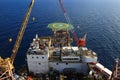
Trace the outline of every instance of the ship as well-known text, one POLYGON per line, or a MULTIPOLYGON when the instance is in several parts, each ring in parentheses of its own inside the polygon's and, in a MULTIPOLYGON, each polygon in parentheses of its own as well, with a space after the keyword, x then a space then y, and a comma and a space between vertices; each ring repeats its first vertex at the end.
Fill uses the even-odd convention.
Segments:
POLYGON ((86 47, 86 38, 87 34, 84 35, 82 39, 81 37, 78 41, 78 45, 76 46, 72 46, 73 39, 70 35, 71 29, 73 29, 73 25, 66 23, 59 22, 55 22, 48 25, 48 28, 50 28, 52 32, 52 35, 50 36, 44 36, 38 37, 38 35, 37 33, 30 46, 26 54, 27 58, 27 62, 28 70, 29 75, 32 76, 36 77, 38 79, 45 80, 43 79, 57 80, 61 79, 62 80, 83 80, 87 80, 87 79, 91 80, 92 78, 101 80, 105 80, 110 79, 112 75, 112 71, 106 68, 101 64, 98 61, 98 57, 96 53, 86 47), (46 74, 47 78, 43 77, 44 74, 44 77, 46 74), (61 75, 63 76, 65 77, 61 77, 61 75))
MULTIPOLYGON (((51 29, 52 27, 53 33, 52 37, 40 37, 39 39, 37 34, 30 46, 27 53, 27 58, 28 68, 30 73, 38 74, 41 73, 45 73, 49 72, 50 68, 51 68, 60 72, 66 72, 66 70, 69 70, 74 71, 80 73, 84 73, 85 75, 88 71, 87 63, 96 63, 97 61, 97 57, 96 53, 92 51, 87 49, 87 47, 81 46, 80 47, 74 46, 71 45, 72 39, 70 36, 69 31, 72 26, 66 23, 53 23, 49 24, 49 26, 51 29)), ((84 41, 83 43, 85 43, 84 41)))
MULTIPOLYGON (((71 21, 63 5, 61 0, 58 0, 61 8, 64 14, 67 23, 61 22, 56 22, 48 24, 47 28, 51 29, 52 35, 48 36, 41 36, 39 37, 37 33, 30 46, 26 54, 27 59, 27 64, 29 76, 32 76, 34 79, 43 80, 84 80, 113 80, 117 79, 119 80, 119 61, 120 60, 116 59, 115 64, 113 71, 110 70, 99 63, 97 54, 93 51, 92 50, 87 48, 86 45, 86 40, 87 34, 86 32, 82 38, 78 38, 74 30, 74 26, 71 23, 71 21), (72 43, 75 41, 77 45, 75 47, 72 43)), ((31 77, 29 78, 32 79, 31 77)), ((78 27, 79 29, 79 26, 78 27)))

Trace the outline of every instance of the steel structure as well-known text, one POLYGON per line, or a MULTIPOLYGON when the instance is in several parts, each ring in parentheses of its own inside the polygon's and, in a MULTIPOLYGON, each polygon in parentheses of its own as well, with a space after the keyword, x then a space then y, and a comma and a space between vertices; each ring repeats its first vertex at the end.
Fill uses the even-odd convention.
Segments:
MULTIPOLYGON (((61 0, 59 0, 59 3, 62 10, 64 14, 66 20, 68 24, 71 24, 71 21, 64 7, 64 5, 63 5, 61 0)), ((74 30, 71 30, 72 35, 74 39, 75 40, 77 45, 78 45, 78 40, 79 40, 74 30)))
POLYGON ((22 40, 26 27, 27 24, 30 16, 30 12, 31 13, 34 2, 34 0, 32 0, 27 11, 24 19, 19 31, 16 41, 14 45, 14 47, 12 51, 11 57, 9 58, 4 59, 0 57, 0 70, 1 68, 0 73, 0 80, 4 80, 10 78, 11 80, 15 80, 13 76, 13 71, 14 67, 13 64, 17 53, 22 40))
POLYGON ((117 60, 116 58, 115 63, 112 73, 110 80, 120 80, 120 62, 118 58, 117 60))

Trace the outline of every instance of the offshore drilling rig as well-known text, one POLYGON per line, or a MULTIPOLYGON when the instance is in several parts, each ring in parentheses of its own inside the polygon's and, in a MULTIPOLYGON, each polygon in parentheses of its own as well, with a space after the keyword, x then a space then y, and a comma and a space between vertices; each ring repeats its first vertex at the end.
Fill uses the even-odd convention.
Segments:
MULTIPOLYGON (((15 43, 13 48, 12 53, 10 59, 9 57, 4 59, 1 57, 0 58, 0 80, 7 80, 5 79, 15 80, 14 75, 13 77, 14 70, 13 72, 14 68, 14 64, 13 66, 15 58, 17 54, 18 50, 22 40, 26 27, 27 24, 32 10, 34 4, 34 0, 32 0, 27 11, 24 19, 19 32, 15 43)), ((114 68, 111 75, 110 74, 109 79, 106 80, 120 80, 120 73, 119 60, 116 60, 115 63, 114 68)), ((73 37, 76 42, 78 47, 83 46, 85 46, 86 42, 86 33, 85 36, 82 38, 78 39, 78 38, 74 30, 71 31, 73 37)), ((72 24, 71 23, 69 16, 68 16, 66 11, 61 1, 62 0, 59 0, 59 3, 66 19, 68 24, 72 24)), ((105 71, 107 69, 100 68, 102 67, 98 65, 97 67, 98 67, 101 72, 102 73, 106 74, 105 71)), ((35 20, 35 18, 32 19, 35 20)), ((39 80, 39 78, 37 79, 39 80)), ((28 80, 30 80, 29 78, 28 80)), ((90 78, 89 80, 91 80, 90 78)))

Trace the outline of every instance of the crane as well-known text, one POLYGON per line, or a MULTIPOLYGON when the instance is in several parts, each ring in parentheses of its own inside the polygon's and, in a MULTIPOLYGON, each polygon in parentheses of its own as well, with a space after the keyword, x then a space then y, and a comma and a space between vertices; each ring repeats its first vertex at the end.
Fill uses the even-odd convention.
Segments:
POLYGON ((68 24, 71 24, 71 21, 64 7, 64 5, 63 5, 61 0, 59 0, 59 3, 64 14, 66 20, 68 24))
POLYGON ((0 57, 0 66, 1 70, 3 70, 0 74, 0 80, 3 80, 8 78, 8 77, 12 79, 13 80, 14 80, 14 78, 12 72, 12 71, 14 68, 13 64, 17 53, 22 40, 26 27, 27 24, 32 10, 34 4, 34 0, 32 0, 27 11, 21 26, 19 32, 17 36, 17 38, 12 51, 11 57, 9 58, 4 59, 0 57), (6 76, 7 75, 9 76, 6 76))
POLYGON ((19 32, 15 43, 14 47, 12 51, 11 60, 12 63, 14 63, 14 60, 16 56, 18 50, 21 42, 22 40, 23 35, 27 24, 29 19, 30 14, 34 3, 34 0, 32 0, 32 2, 30 4, 24 19, 19 32))
MULTIPOLYGON (((77 45, 79 46, 77 47, 85 46, 86 44, 86 35, 88 34, 85 34, 83 38, 78 39, 77 35, 74 30, 71 30, 72 35, 74 40, 75 40, 77 45)), ((64 5, 63 5, 61 0, 59 0, 59 3, 62 10, 64 14, 66 20, 68 24, 71 24, 71 21, 64 7, 64 5)))

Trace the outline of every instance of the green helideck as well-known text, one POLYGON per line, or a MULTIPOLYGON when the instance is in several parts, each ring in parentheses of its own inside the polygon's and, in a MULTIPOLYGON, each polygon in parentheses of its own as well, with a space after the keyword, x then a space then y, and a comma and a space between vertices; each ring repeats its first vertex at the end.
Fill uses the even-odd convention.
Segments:
POLYGON ((48 28, 51 28, 54 32, 54 30, 58 31, 59 30, 70 30, 74 29, 73 25, 65 23, 63 23, 59 22, 59 24, 57 21, 56 23, 52 23, 48 25, 48 28))

